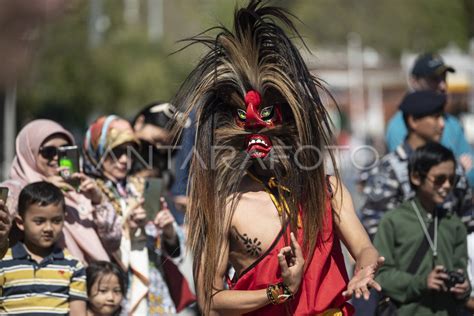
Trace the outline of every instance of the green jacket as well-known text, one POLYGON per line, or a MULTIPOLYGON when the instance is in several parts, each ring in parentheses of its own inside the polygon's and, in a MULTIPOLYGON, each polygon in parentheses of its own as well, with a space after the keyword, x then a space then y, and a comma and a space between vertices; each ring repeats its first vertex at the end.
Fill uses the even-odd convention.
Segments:
MULTIPOLYGON (((374 240, 374 244, 381 256, 385 256, 385 264, 380 268, 376 279, 383 288, 383 292, 399 304, 398 315, 459 315, 456 311, 461 302, 457 301, 449 292, 438 292, 427 289, 427 277, 435 265, 442 265, 449 270, 461 269, 465 272, 467 265, 467 239, 465 226, 455 214, 439 214, 438 233, 438 254, 437 259, 433 261, 432 251, 429 247, 415 275, 406 272, 419 247, 425 236, 417 216, 409 200, 403 203, 399 207, 387 212, 380 222, 379 228, 374 240)), ((429 215, 416 198, 414 200, 427 227, 430 221, 429 215)))

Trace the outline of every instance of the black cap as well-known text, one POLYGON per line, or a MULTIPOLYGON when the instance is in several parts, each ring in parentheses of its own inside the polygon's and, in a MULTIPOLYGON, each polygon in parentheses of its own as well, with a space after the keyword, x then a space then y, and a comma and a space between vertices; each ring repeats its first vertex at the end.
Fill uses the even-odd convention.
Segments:
POLYGON ((435 113, 442 112, 446 103, 447 99, 445 94, 441 94, 430 90, 425 90, 423 91, 418 91, 412 92, 406 95, 402 101, 399 107, 404 114, 411 115, 418 118, 430 115, 435 113))
POLYGON ((411 72, 413 76, 420 77, 425 77, 437 75, 440 75, 447 71, 450 72, 455 72, 454 68, 445 64, 443 60, 440 55, 430 53, 426 53, 418 56, 416 60, 413 68, 411 72))

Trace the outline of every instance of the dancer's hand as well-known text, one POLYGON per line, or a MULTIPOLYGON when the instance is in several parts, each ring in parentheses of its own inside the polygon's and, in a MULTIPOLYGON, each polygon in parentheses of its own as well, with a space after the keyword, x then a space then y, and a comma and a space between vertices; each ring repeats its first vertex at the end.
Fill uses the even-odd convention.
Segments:
POLYGON ((383 264, 386 258, 382 257, 379 257, 376 263, 367 266, 360 269, 356 271, 354 275, 350 281, 346 290, 341 294, 346 297, 351 297, 353 294, 358 299, 362 297, 366 300, 368 300, 370 296, 369 288, 373 288, 380 292, 382 289, 380 285, 374 280, 377 271, 383 264))
POLYGON ((303 274, 304 266, 304 260, 301 248, 295 237, 293 233, 291 233, 291 246, 285 247, 281 249, 278 255, 278 259, 284 284, 289 288, 292 294, 296 294, 299 288, 303 274))

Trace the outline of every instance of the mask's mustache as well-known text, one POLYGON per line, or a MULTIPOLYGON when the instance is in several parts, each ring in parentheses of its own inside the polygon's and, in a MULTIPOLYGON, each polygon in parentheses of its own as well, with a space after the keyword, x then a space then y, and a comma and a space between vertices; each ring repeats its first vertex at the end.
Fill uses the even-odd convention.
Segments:
POLYGON ((269 137, 273 144, 275 144, 277 139, 282 143, 286 143, 286 146, 293 145, 297 138, 295 136, 297 132, 295 126, 288 124, 279 125, 271 128, 265 128, 258 130, 246 130, 241 128, 234 124, 220 127, 215 130, 215 144, 222 146, 232 146, 238 148, 245 146, 245 140, 248 135, 257 134, 269 137))
POLYGON ((221 130, 215 132, 220 134, 216 139, 216 144, 213 150, 214 160, 219 176, 225 178, 228 172, 234 172, 238 170, 243 172, 255 164, 259 164, 264 169, 274 170, 279 169, 279 174, 288 174, 288 170, 293 168, 291 160, 289 161, 296 149, 297 140, 295 139, 294 134, 287 133, 288 129, 283 133, 284 128, 279 128, 278 130, 274 129, 263 131, 258 134, 265 135, 271 135, 272 148, 268 156, 264 158, 252 159, 247 150, 247 143, 244 141, 247 135, 255 134, 255 132, 249 132, 238 129, 238 135, 229 131, 234 129, 221 130))

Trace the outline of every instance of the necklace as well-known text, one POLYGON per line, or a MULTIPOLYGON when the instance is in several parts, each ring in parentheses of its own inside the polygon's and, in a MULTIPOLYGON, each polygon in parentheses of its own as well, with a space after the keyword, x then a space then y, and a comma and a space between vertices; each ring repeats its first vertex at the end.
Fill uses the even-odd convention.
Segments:
MULTIPOLYGON (((279 185, 276 182, 274 177, 270 178, 267 185, 261 180, 248 171, 247 173, 251 179, 263 185, 264 189, 269 195, 277 209, 279 216, 282 216, 283 211, 285 211, 289 216, 290 212, 290 211, 285 198, 279 193, 278 199, 271 190, 271 188, 278 188, 279 185), (282 201, 282 203, 279 202, 282 201)), ((289 191, 286 187, 282 186, 279 187, 284 190, 289 191)))
MULTIPOLYGON (((284 196, 281 191, 291 192, 287 187, 286 187, 277 183, 276 179, 273 177, 270 178, 266 184, 261 180, 251 173, 252 172, 247 171, 247 173, 251 179, 261 184, 266 192, 268 193, 273 203, 277 209, 279 216, 281 217, 284 211, 290 217, 290 209, 284 196), (271 189, 278 189, 278 195, 277 197, 271 189)), ((302 223, 301 214, 298 213, 298 228, 302 228, 302 223)))
POLYGON ((437 236, 438 230, 438 218, 437 213, 435 210, 434 227, 434 240, 432 240, 429 233, 425 223, 415 202, 412 199, 411 204, 416 213, 421 226, 429 244, 433 254, 433 257, 436 258, 437 256, 437 248, 438 240, 437 236))

